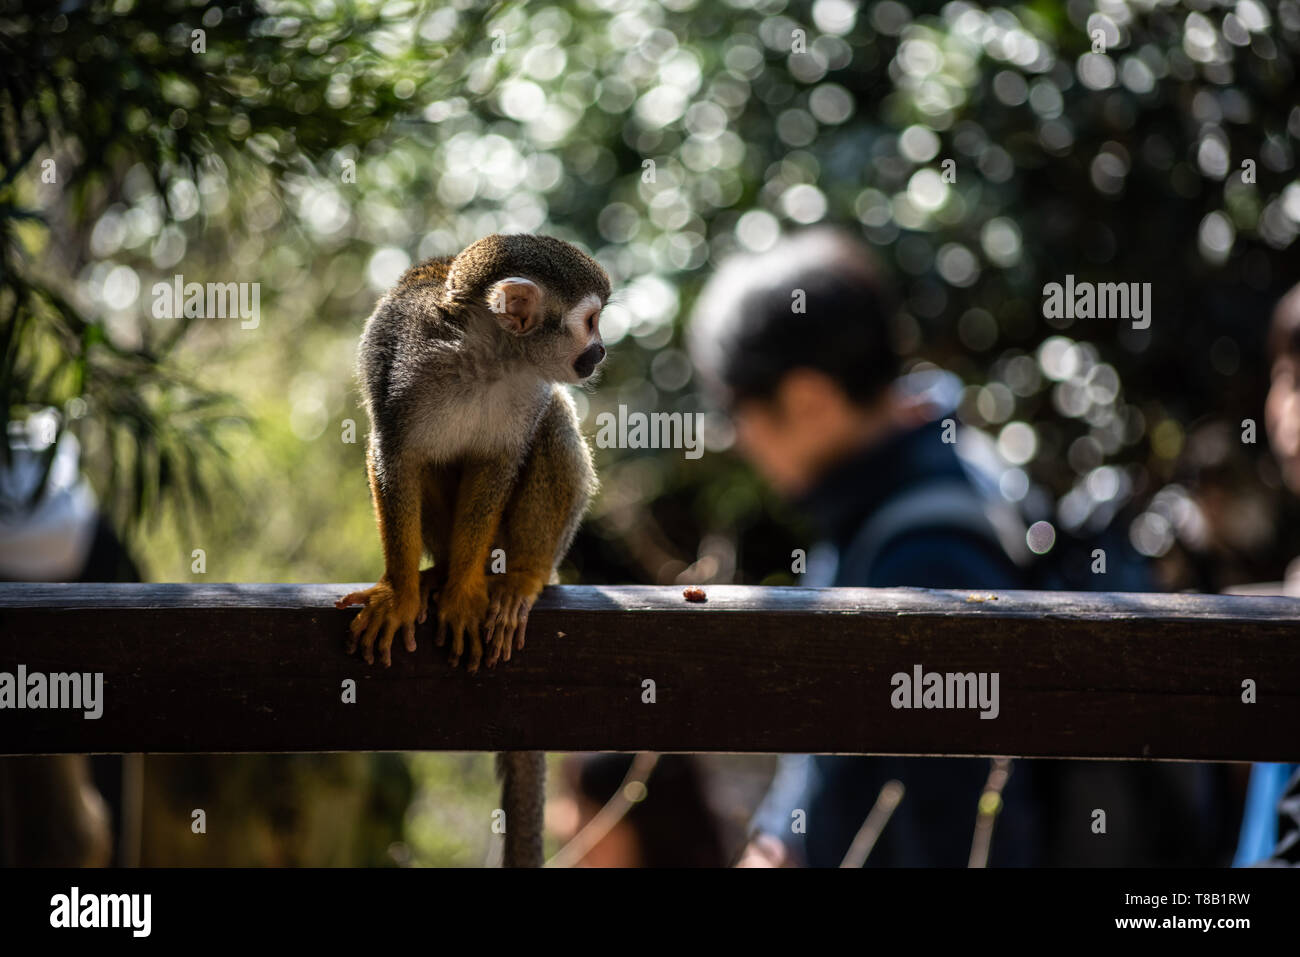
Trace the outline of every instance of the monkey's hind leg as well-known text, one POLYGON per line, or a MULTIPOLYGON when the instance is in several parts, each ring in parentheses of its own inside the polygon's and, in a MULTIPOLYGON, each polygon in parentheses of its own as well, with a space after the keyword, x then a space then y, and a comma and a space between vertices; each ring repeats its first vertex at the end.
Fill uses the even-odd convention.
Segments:
POLYGON ((545 753, 534 751, 498 752, 497 759, 497 772, 502 784, 502 805, 505 812, 505 825, 503 867, 543 867, 543 848, 545 781, 545 753))
POLYGON ((590 451, 581 433, 570 398, 557 388, 539 426, 503 518, 499 539, 505 547, 506 572, 488 577, 489 605, 485 626, 487 666, 493 668, 499 659, 509 661, 512 651, 524 648, 528 615, 543 587, 549 583, 568 549, 597 483, 590 451))
POLYGON ((515 471, 504 461, 479 460, 465 464, 457 487, 451 527, 450 554, 446 583, 439 593, 437 605, 437 643, 440 647, 450 637, 449 662, 454 669, 468 646, 467 670, 472 674, 477 671, 483 656, 481 637, 489 606, 486 567, 493 541, 497 538, 504 509, 509 501, 515 471))

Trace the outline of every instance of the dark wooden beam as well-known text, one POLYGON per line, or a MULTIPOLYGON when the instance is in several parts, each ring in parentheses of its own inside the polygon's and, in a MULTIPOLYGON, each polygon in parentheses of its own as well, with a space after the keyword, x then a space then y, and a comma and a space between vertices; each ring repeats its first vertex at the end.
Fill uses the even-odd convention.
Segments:
POLYGON ((0 585, 0 673, 103 672, 103 716, 89 721, 76 711, 0 709, 0 753, 117 752, 249 752, 508 749, 811 752, 1300 761, 1300 599, 1138 594, 1002 592, 994 598, 957 591, 708 587, 706 604, 687 603, 680 588, 571 586, 548 589, 531 617, 527 648, 509 663, 473 676, 450 669, 425 624, 416 654, 395 649, 390 669, 344 656, 343 637, 351 614, 331 606, 351 585, 0 585), (998 717, 982 720, 977 709, 895 709, 891 676, 923 671, 999 673, 998 717), (344 680, 356 679, 357 703, 341 702, 344 680), (1255 682, 1256 703, 1243 703, 1243 681, 1255 682), (644 703, 646 682, 653 682, 655 703, 644 703))

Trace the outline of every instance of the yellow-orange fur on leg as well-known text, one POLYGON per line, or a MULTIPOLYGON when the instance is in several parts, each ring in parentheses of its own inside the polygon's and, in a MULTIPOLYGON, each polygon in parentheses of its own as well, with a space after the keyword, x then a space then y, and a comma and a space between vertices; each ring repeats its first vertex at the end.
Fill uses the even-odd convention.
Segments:
POLYGON ((385 559, 385 574, 373 588, 345 595, 335 603, 339 609, 358 604, 365 606, 350 624, 347 653, 354 654, 359 643, 366 663, 373 664, 376 641, 381 662, 386 666, 391 666, 391 646, 396 633, 401 630, 407 652, 413 652, 416 646, 414 625, 420 612, 421 600, 419 513, 419 495, 413 493, 413 483, 408 476, 400 475, 387 479, 388 489, 382 488, 375 468, 373 454, 367 454, 368 472, 385 559))

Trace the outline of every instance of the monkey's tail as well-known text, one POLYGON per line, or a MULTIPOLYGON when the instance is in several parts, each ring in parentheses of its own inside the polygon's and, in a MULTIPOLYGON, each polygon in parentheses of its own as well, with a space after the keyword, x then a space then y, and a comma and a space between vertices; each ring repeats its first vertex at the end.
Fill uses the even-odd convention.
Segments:
POLYGON ((543 847, 545 779, 545 754, 539 751, 512 751, 497 753, 497 773, 502 785, 502 804, 506 820, 503 867, 543 867, 543 847))

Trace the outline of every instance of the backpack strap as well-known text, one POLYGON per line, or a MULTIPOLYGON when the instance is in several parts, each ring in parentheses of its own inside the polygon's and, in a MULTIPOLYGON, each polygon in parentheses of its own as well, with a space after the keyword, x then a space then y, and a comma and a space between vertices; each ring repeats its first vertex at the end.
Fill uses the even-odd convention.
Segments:
POLYGON ((940 528, 970 533, 1004 554, 1019 566, 1027 562, 1023 523, 1015 519, 1013 512, 984 497, 965 478, 943 477, 908 489, 893 496, 865 523, 842 553, 841 563, 870 571, 885 548, 906 533, 932 528, 940 528))

